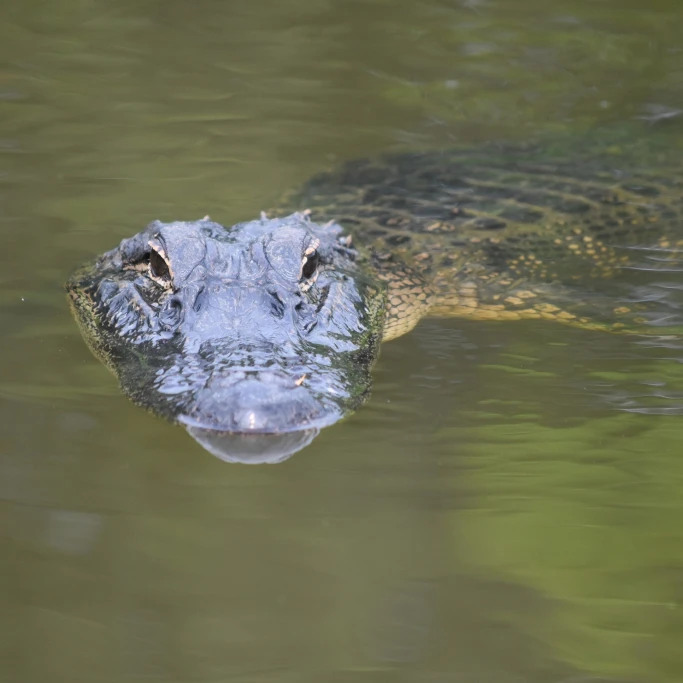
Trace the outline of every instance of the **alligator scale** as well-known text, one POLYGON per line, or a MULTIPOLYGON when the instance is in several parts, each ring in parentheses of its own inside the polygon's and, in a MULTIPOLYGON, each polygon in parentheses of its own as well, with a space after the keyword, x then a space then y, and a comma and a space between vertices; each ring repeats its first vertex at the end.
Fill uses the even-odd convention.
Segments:
POLYGON ((207 218, 189 222, 153 223, 75 274, 67 285, 71 305, 90 348, 118 375, 123 391, 139 404, 183 426, 208 449, 226 459, 276 461, 307 445, 317 432, 355 410, 369 395, 371 372, 382 342, 409 332, 423 316, 454 316, 490 320, 546 319, 579 326, 637 333, 668 330, 673 320, 650 302, 616 299, 609 289, 648 259, 648 269, 663 267, 682 245, 683 174, 679 165, 680 149, 658 133, 633 126, 526 145, 485 145, 480 148, 387 156, 376 160, 353 162, 312 179, 302 190, 283 201, 287 209, 227 228, 207 218))

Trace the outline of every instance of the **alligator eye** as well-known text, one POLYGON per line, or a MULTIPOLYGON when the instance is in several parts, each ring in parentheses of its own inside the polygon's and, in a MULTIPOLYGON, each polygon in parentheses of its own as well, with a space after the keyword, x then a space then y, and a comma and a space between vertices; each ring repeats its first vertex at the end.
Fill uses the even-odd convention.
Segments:
POLYGON ((152 249, 150 253, 149 262, 149 269, 150 277, 154 280, 165 286, 171 285, 171 274, 169 266, 167 262, 156 250, 152 249))
POLYGON ((304 279, 308 279, 312 278, 315 273, 319 263, 319 256, 317 251, 313 251, 310 255, 307 256, 302 268, 302 276, 304 279))

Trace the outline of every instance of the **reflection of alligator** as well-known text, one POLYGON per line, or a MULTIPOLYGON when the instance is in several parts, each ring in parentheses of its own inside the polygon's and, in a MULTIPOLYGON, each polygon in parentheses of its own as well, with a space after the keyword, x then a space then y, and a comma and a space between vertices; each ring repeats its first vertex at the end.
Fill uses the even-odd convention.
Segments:
POLYGON ((473 150, 397 155, 371 162, 355 162, 311 180, 291 205, 312 210, 279 218, 266 218, 225 228, 206 218, 195 222, 154 223, 76 274, 68 284, 72 306, 90 347, 116 372, 127 395, 156 413, 183 424, 212 452, 261 451, 264 459, 275 459, 308 443, 318 431, 356 408, 367 396, 380 342, 408 332, 426 313, 493 320, 550 319, 581 326, 636 330, 651 317, 644 304, 624 304, 597 290, 598 282, 618 279, 644 253, 632 247, 645 243, 669 255, 679 246, 683 175, 674 170, 681 153, 650 131, 621 129, 573 140, 523 146, 486 146, 473 150))

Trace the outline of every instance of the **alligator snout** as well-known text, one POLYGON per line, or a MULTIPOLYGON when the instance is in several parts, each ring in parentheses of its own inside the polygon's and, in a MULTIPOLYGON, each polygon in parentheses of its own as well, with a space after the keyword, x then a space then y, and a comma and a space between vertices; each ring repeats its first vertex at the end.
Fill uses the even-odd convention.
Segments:
POLYGON ((336 414, 331 414, 306 386, 305 375, 294 376, 278 370, 242 371, 212 377, 196 396, 192 406, 186 415, 179 418, 181 422, 199 427, 230 432, 251 433, 282 433, 321 426, 339 418, 336 414))

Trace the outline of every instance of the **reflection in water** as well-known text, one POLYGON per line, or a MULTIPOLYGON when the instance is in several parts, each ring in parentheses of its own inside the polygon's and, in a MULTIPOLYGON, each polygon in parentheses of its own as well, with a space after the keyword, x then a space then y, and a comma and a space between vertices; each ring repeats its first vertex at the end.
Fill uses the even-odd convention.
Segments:
MULTIPOLYGON (((683 565, 681 423, 663 414, 682 401, 681 349, 534 322, 506 325, 432 321, 383 349, 369 406, 353 418, 321 433, 302 454, 277 467, 226 467, 173 427, 140 412, 119 394, 115 381, 84 348, 64 303, 61 284, 74 268, 149 221, 207 214, 230 225, 270 207, 279 193, 339 159, 529 135, 541 130, 580 127, 678 109, 683 100, 682 5, 678 0, 554 0, 463 1, 293 0, 108 3, 98 0, 27 1, 0 5, 0 237, 3 251, 0 288, 0 677, 4 683, 121 683, 125 681, 295 683, 650 681, 677 683, 683 678, 681 569, 683 565)), ((655 121, 679 137, 680 118, 655 121)), ((635 284, 653 284, 647 272, 635 284)))
POLYGON ((275 464, 285 461, 292 455, 310 444, 319 433, 318 429, 301 430, 282 434, 255 434, 222 432, 189 426, 187 430, 190 435, 209 452, 224 461, 229 462, 247 464, 275 464))

